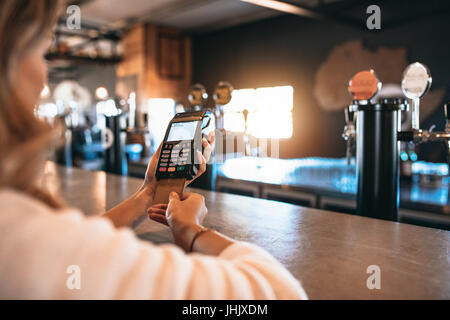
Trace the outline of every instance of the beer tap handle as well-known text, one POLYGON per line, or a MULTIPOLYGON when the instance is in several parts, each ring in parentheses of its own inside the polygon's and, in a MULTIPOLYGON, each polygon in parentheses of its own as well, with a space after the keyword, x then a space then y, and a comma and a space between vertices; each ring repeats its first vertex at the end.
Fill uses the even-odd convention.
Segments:
MULTIPOLYGON (((446 133, 450 133, 450 101, 448 101, 444 106, 444 114, 446 123, 445 130, 446 133)), ((449 174, 450 172, 450 141, 448 138, 445 142, 445 146, 447 150, 447 161, 449 169, 449 174)))
POLYGON ((215 114, 216 128, 224 132, 224 106, 230 102, 232 98, 233 86, 229 83, 224 81, 220 81, 217 85, 214 91, 213 98, 215 106, 215 114))
MULTIPOLYGON (((348 89, 354 104, 365 104, 370 103, 371 99, 380 91, 382 85, 375 73, 374 70, 363 70, 354 75, 349 82, 348 89)), ((354 109, 349 106, 349 107, 345 109, 345 117, 346 125, 344 129, 343 137, 347 143, 346 153, 347 163, 349 165, 351 164, 352 146, 356 136, 354 122, 355 112, 354 114, 354 109)))
POLYGON ((250 156, 251 154, 251 152, 249 140, 247 129, 247 122, 249 110, 245 109, 242 111, 243 114, 245 126, 244 129, 244 137, 245 150, 245 154, 246 156, 250 156))
POLYGON ((431 74, 428 68, 424 65, 420 63, 416 62, 411 64, 407 67, 403 73, 402 81, 401 85, 404 96, 412 100, 412 127, 413 131, 420 131, 420 119, 419 115, 420 111, 420 100, 427 92, 431 86, 432 80, 431 74))
POLYGON ((446 130, 449 129, 450 129, 450 101, 448 102, 444 105, 444 112, 446 124, 446 130))
POLYGON ((347 125, 353 123, 354 113, 355 112, 350 111, 349 107, 348 106, 345 110, 345 121, 347 125))
POLYGON ((350 139, 346 141, 346 160, 348 167, 351 163, 352 151, 352 142, 350 139))
POLYGON ((345 120, 346 124, 342 135, 343 137, 346 141, 346 155, 347 165, 351 165, 352 150, 352 146, 355 132, 354 131, 354 112, 350 110, 350 107, 348 107, 344 110, 345 114, 345 120))
POLYGON ((420 110, 420 100, 419 98, 415 98, 413 99, 412 100, 412 128, 415 130, 419 130, 420 128, 420 118, 419 114, 420 110))

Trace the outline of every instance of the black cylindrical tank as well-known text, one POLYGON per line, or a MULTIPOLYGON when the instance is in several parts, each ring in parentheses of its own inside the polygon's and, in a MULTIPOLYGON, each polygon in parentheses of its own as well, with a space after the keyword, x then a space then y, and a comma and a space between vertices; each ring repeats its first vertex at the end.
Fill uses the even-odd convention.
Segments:
POLYGON ((356 157, 357 165, 358 184, 357 197, 357 211, 359 215, 369 217, 394 221, 397 221, 398 216, 399 196, 399 148, 397 139, 400 113, 400 111, 405 109, 406 105, 402 100, 396 99, 385 99, 380 103, 374 104, 370 103, 366 104, 360 104, 355 106, 358 112, 357 119, 357 153, 356 157))

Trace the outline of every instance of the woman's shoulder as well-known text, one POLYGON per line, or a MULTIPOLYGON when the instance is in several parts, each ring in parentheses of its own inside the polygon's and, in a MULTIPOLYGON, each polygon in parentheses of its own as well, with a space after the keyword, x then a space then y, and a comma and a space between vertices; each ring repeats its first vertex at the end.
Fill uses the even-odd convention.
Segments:
POLYGON ((47 224, 51 224, 59 220, 69 220, 73 223, 84 219, 84 215, 78 210, 74 208, 66 208, 57 210, 48 206, 43 202, 23 192, 9 188, 0 188, 0 229, 9 228, 14 225, 17 227, 18 223, 23 226, 27 224, 37 223, 43 226, 47 224))
MULTIPOLYGON (((35 198, 24 192, 10 188, 0 188, 0 210, 3 214, 7 215, 8 213, 21 214, 52 214, 58 211, 50 207, 40 200, 35 198)), ((69 211, 78 211, 73 209, 69 209, 69 211)))
MULTIPOLYGON (((0 189, 0 230, 16 230, 15 237, 19 237, 20 234, 24 234, 23 230, 31 230, 38 229, 40 234, 49 233, 57 237, 67 235, 68 230, 83 238, 96 238, 107 235, 113 235, 116 230, 110 220, 99 216, 93 216, 87 217, 79 210, 72 207, 68 207, 60 209, 54 209, 37 199, 25 193, 10 189, 0 189)), ((131 230, 120 230, 126 233, 132 233, 131 230)))
MULTIPOLYGON (((68 266, 76 265, 81 268, 86 279, 85 286, 88 292, 102 292, 102 288, 108 285, 106 276, 111 276, 107 264, 114 260, 119 248, 123 252, 122 256, 136 254, 135 238, 131 231, 127 230, 116 231, 108 219, 97 217, 85 217, 79 210, 71 208, 55 210, 26 194, 13 190, 0 189, 0 298, 46 298, 54 296, 59 297, 73 297, 74 293, 65 287, 68 266), (95 288, 88 286, 89 281, 95 288), (94 286, 101 280, 100 286, 94 286)), ((124 263, 122 258, 117 264, 124 263)))
POLYGON ((51 213, 52 209, 40 201, 23 192, 14 189, 8 188, 0 188, 0 208, 2 212, 2 215, 14 214, 18 214, 23 213, 23 214, 40 213, 51 213))

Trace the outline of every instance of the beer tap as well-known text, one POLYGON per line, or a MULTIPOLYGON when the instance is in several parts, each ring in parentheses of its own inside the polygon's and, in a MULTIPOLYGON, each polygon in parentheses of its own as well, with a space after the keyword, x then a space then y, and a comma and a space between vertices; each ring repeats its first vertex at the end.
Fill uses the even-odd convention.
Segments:
POLYGON ((214 111, 216 124, 216 128, 221 131, 225 130, 224 129, 224 106, 228 104, 231 100, 232 96, 233 86, 229 83, 224 81, 220 81, 217 85, 214 92, 213 97, 215 104, 214 111))
POLYGON ((215 125, 216 133, 216 151, 219 151, 216 157, 221 162, 225 160, 226 152, 226 140, 227 142, 226 132, 224 126, 224 107, 230 102, 232 98, 233 86, 229 83, 224 81, 220 81, 216 86, 214 91, 213 98, 215 104, 213 109, 215 125))
POLYGON ((448 101, 444 106, 444 112, 446 124, 445 128, 445 132, 449 133, 450 131, 450 101, 448 101))
MULTIPOLYGON (((356 144, 357 200, 357 213, 362 216, 396 221, 398 216, 399 190, 398 184, 399 180, 398 171, 398 128, 400 116, 400 112, 406 109, 406 104, 398 99, 384 99, 376 104, 372 100, 381 89, 382 84, 373 70, 363 70, 354 75, 350 81, 348 89, 353 99, 353 104, 349 106, 349 111, 357 112, 356 117, 356 132, 355 136, 356 144)), ((349 113, 348 124, 351 119, 349 113)))
POLYGON ((351 164, 352 151, 355 140, 356 134, 354 118, 354 111, 351 111, 349 107, 345 109, 345 120, 346 124, 344 128, 344 130, 342 134, 342 138, 346 141, 346 153, 347 165, 351 164))
POLYGON ((419 123, 420 99, 424 96, 431 86, 432 80, 430 71, 426 66, 418 62, 416 62, 409 65, 405 70, 403 74, 402 87, 403 92, 406 97, 412 100, 412 132, 399 132, 399 140, 408 141, 413 141, 416 143, 424 143, 430 141, 443 141, 446 146, 448 157, 448 162, 450 166, 450 126, 449 121, 450 115, 448 102, 444 107, 444 112, 446 119, 446 126, 444 132, 437 132, 432 130, 434 129, 424 130, 420 129, 419 123))
POLYGON ((244 119, 244 136, 243 136, 245 148, 245 156, 252 156, 251 151, 250 138, 248 134, 247 125, 248 115, 249 111, 246 109, 245 108, 242 112, 244 119))
MULTIPOLYGON (((450 134, 450 101, 444 105, 445 122, 446 120, 445 130, 446 134, 450 134)), ((447 150, 447 159, 449 166, 450 164, 450 139, 447 139, 445 145, 445 146, 447 150)))
POLYGON ((205 88, 202 84, 195 84, 190 88, 188 96, 189 105, 189 111, 199 111, 203 109, 206 102, 208 98, 208 95, 205 88))
POLYGON ((362 105, 370 103, 372 98, 381 90, 382 83, 377 78, 373 70, 366 70, 358 73, 350 80, 348 89, 353 99, 352 104, 345 109, 345 123, 344 130, 341 137, 346 141, 346 153, 347 165, 351 165, 352 150, 356 141, 356 116, 355 112, 358 108, 358 105, 362 105))
POLYGON ((411 64, 407 67, 403 73, 403 78, 401 84, 402 90, 405 96, 406 97, 412 100, 412 131, 414 135, 415 139, 420 140, 422 136, 427 136, 427 133, 423 132, 420 128, 420 100, 428 91, 431 86, 432 80, 431 74, 428 68, 424 65, 420 63, 416 62, 411 64))

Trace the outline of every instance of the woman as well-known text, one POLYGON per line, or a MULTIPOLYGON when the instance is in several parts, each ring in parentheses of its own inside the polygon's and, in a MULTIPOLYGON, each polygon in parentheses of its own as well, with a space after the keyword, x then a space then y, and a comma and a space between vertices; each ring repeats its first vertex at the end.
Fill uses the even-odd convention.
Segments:
MULTIPOLYGON (((267 252, 251 244, 235 241, 216 232, 203 228, 201 224, 207 212, 203 197, 197 194, 186 193, 181 197, 171 193, 169 205, 151 204, 156 184, 155 171, 158 153, 151 159, 143 186, 130 198, 99 217, 87 218, 77 210, 66 207, 39 187, 39 179, 50 145, 55 142, 55 133, 49 126, 35 118, 34 109, 46 79, 46 65, 43 57, 52 39, 51 31, 57 19, 59 11, 55 0, 1 0, 0 5, 0 216, 0 298, 71 299, 75 298, 98 299, 289 299, 306 298, 304 291, 296 279, 267 252), (148 214, 151 219, 169 225, 176 245, 169 244, 157 246, 137 239, 131 229, 127 228, 148 214), (80 271, 79 287, 72 288, 68 282, 68 272, 73 266, 80 271)), ((200 156, 202 161, 201 172, 205 171, 206 161, 210 153, 210 144, 204 139, 205 154, 200 156)))

